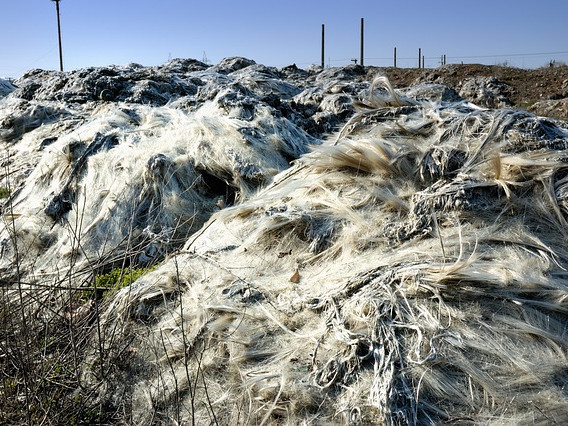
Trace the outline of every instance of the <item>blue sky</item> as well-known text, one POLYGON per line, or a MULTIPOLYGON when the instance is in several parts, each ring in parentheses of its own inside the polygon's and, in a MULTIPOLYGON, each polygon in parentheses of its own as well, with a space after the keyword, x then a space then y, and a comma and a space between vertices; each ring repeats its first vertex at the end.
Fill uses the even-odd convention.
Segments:
MULTIPOLYGON (((144 65, 160 65, 175 57, 206 59, 213 63, 230 56, 244 56, 266 65, 280 67, 295 63, 302 68, 320 62, 321 25, 326 24, 326 64, 333 66, 344 65, 359 57, 359 33, 360 19, 365 18, 365 65, 391 66, 393 47, 397 48, 398 66, 416 66, 419 47, 425 57, 425 67, 438 67, 441 54, 446 54, 447 63, 504 63, 527 68, 545 65, 552 59, 568 63, 568 0, 542 0, 536 3, 525 0, 421 0, 392 1, 348 0, 341 1, 297 0, 201 0, 60 0, 64 63, 65 70, 113 64, 122 65, 134 62, 144 65)), ((17 77, 30 68, 59 69, 55 4, 49 0, 0 0, 0 76, 17 77)))

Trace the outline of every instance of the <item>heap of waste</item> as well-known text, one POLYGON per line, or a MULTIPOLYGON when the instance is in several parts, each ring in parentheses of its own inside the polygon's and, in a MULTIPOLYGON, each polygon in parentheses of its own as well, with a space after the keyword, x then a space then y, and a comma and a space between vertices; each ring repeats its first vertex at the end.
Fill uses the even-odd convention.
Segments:
POLYGON ((479 108, 442 85, 426 85, 396 92, 384 77, 371 81, 362 66, 304 71, 293 66, 278 70, 233 57, 211 67, 193 60, 175 60, 161 67, 130 66, 86 69, 67 73, 32 71, 14 82, 15 89, 0 100, 0 133, 4 198, 0 264, 4 303, 21 304, 42 321, 80 331, 80 368, 72 398, 82 401, 88 389, 90 401, 114 414, 113 420, 137 424, 418 424, 461 423, 562 424, 568 422, 568 249, 568 131, 563 124, 519 110, 479 108), (142 277, 112 292, 96 291, 97 277, 117 268, 124 271, 149 268, 142 277))

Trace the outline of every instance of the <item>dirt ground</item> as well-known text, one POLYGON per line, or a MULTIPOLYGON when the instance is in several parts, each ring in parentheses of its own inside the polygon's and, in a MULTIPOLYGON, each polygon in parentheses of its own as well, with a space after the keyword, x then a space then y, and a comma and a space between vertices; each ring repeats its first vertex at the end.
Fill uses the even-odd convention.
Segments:
POLYGON ((489 66, 476 64, 458 65, 452 64, 433 69, 401 68, 384 68, 369 70, 368 72, 380 71, 388 77, 395 87, 406 87, 422 82, 441 83, 458 90, 467 79, 478 77, 494 77, 503 85, 504 95, 510 100, 511 106, 526 109, 538 115, 548 116, 568 122, 568 66, 564 65, 534 69, 525 69, 502 66, 489 66))

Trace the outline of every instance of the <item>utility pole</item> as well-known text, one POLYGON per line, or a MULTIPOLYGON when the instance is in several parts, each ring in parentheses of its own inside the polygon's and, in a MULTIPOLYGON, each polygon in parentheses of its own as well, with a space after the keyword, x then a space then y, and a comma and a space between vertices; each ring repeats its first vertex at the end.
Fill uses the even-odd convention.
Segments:
POLYGON ((364 18, 361 18, 360 38, 360 65, 363 66, 364 66, 364 18))
POLYGON ((54 2, 55 2, 56 6, 57 19, 58 29, 59 52, 60 67, 60 71, 63 72, 63 66, 62 45, 61 35, 60 14, 60 9, 59 4, 60 0, 50 0, 54 2))
POLYGON ((321 37, 321 66, 323 70, 325 67, 324 59, 325 53, 325 24, 322 24, 321 37))

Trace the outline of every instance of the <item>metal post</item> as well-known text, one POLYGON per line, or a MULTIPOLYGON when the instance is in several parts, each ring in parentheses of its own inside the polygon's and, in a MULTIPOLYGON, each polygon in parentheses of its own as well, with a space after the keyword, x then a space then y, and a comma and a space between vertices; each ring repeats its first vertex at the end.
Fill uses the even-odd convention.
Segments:
POLYGON ((424 58, 424 54, 422 57, 422 68, 425 68, 424 62, 425 64, 424 58))
POLYGON ((324 58, 325 52, 325 24, 322 24, 321 39, 321 65, 322 69, 325 68, 324 58))
POLYGON ((398 67, 397 66, 397 49, 398 48, 394 47, 394 68, 398 67))
POLYGON ((418 51, 418 68, 421 68, 421 58, 422 60, 421 48, 419 48, 418 51))
POLYGON ((59 53, 60 71, 63 72, 63 66, 62 45, 61 33, 60 16, 60 9, 59 4, 60 0, 51 0, 55 2, 56 6, 58 30, 59 53))
POLYGON ((360 62, 361 66, 364 66, 364 18, 361 18, 360 40, 360 62))

